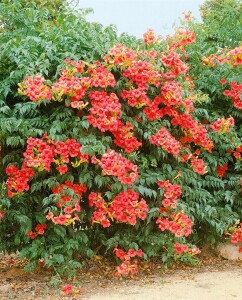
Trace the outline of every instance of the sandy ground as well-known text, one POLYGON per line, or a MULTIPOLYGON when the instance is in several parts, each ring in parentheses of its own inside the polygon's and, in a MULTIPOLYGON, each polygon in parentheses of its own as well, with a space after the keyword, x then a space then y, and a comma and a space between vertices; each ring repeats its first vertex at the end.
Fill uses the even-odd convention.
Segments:
POLYGON ((59 287, 50 286, 51 273, 41 269, 28 273, 23 272, 23 268, 26 263, 21 261, 15 254, 11 255, 0 254, 0 300, 77 300, 186 300, 242 300, 242 260, 232 261, 226 260, 213 254, 208 251, 204 251, 204 256, 200 264, 196 267, 179 265, 169 269, 165 269, 156 262, 155 269, 145 262, 140 267, 139 275, 131 279, 118 278, 113 276, 114 266, 110 265, 104 261, 90 261, 87 265, 85 270, 81 270, 77 275, 75 281, 81 286, 80 293, 74 297, 63 296, 59 287))
POLYGON ((125 286, 125 284, 104 289, 93 295, 87 296, 78 296, 77 299, 100 300, 157 300, 165 299, 172 300, 242 300, 242 267, 233 268, 233 270, 223 271, 206 272, 194 274, 190 274, 182 272, 178 272, 179 274, 157 278, 150 281, 144 282, 142 284, 138 283, 132 286, 125 286))

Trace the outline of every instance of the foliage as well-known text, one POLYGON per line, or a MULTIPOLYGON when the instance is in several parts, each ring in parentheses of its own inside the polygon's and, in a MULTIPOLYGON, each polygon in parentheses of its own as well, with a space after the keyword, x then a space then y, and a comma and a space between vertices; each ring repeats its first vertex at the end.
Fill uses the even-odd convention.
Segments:
POLYGON ((206 154, 206 158, 210 165, 210 169, 217 170, 217 171, 225 166, 227 170, 224 174, 217 174, 210 172, 205 181, 197 182, 194 187, 196 192, 197 188, 204 190, 204 194, 198 195, 197 202, 189 201, 189 209, 196 212, 194 215, 196 219, 197 228, 200 232, 200 238, 210 241, 215 242, 227 227, 231 226, 234 222, 230 217, 234 211, 239 220, 242 216, 241 187, 241 178, 242 174, 241 157, 236 151, 241 144, 242 136, 242 131, 241 94, 241 90, 237 95, 237 102, 228 96, 234 89, 230 84, 237 83, 241 87, 241 55, 242 27, 241 1, 233 0, 225 0, 223 1, 211 0, 205 2, 201 8, 201 14, 203 19, 203 23, 198 23, 190 17, 182 23, 196 34, 195 43, 191 44, 186 48, 189 58, 188 63, 190 67, 189 74, 194 80, 195 86, 203 92, 207 96, 205 102, 197 102, 195 113, 199 121, 211 123, 220 118, 228 118, 232 116, 235 122, 234 133, 230 132, 226 134, 213 135, 215 146, 212 154, 206 154), (238 54, 233 52, 238 50, 238 54))
MULTIPOLYGON (((170 262, 176 252, 182 257, 183 251, 192 262, 195 251, 189 252, 189 247, 180 252, 174 245, 174 241, 184 244, 186 238, 191 232, 192 221, 177 205, 177 201, 181 194, 182 174, 191 167, 202 176, 207 170, 202 160, 198 158, 199 152, 196 148, 201 147, 206 151, 211 151, 213 144, 206 135, 206 128, 192 117, 194 95, 192 83, 183 82, 187 69, 186 65, 175 51, 183 47, 183 41, 172 50, 165 50, 166 43, 155 38, 153 32, 149 31, 146 35, 149 39, 135 51, 120 44, 115 45, 104 57, 102 61, 91 63, 67 59, 60 72, 59 78, 48 86, 42 76, 27 77, 19 86, 19 93, 29 98, 33 110, 41 108, 55 111, 49 117, 50 124, 47 132, 40 138, 29 137, 20 169, 11 164, 6 168, 8 196, 5 201, 10 201, 10 205, 2 222, 4 227, 14 215, 20 214, 17 220, 21 226, 15 226, 15 231, 7 238, 10 246, 18 247, 22 256, 30 258, 31 262, 29 268, 36 266, 39 259, 43 259, 47 267, 53 266, 63 273, 70 269, 79 266, 73 258, 80 253, 84 257, 92 256, 97 249, 103 253, 113 251, 116 243, 125 249, 144 249, 144 257, 150 257, 161 254, 164 263, 170 262), (160 231, 165 231, 162 239, 160 231), (198 136, 198 131, 204 132, 198 136)), ((184 39, 192 33, 184 32, 184 39)))
POLYGON ((227 46, 228 47, 237 47, 237 41, 241 42, 242 28, 241 30, 242 14, 242 4, 240 0, 208 0, 200 7, 200 11, 203 22, 202 28, 204 31, 203 37, 206 36, 206 43, 205 47, 209 45, 223 48, 227 46))
MULTIPOLYGON (((0 102, 0 142, 1 146, 0 165, 1 170, 0 175, 2 181, 4 177, 4 169, 9 162, 20 161, 20 157, 27 137, 32 136, 38 136, 49 129, 50 125, 49 121, 55 116, 56 112, 55 108, 38 107, 33 109, 32 103, 27 103, 17 94, 17 85, 24 77, 37 72, 43 74, 52 80, 58 75, 58 67, 66 58, 81 59, 88 61, 99 59, 117 41, 116 30, 112 27, 103 28, 99 23, 88 23, 85 19, 86 11, 82 10, 78 11, 69 7, 65 1, 49 1, 47 5, 43 5, 44 1, 3 0, 0 4, 0 20, 1 24, 0 29, 0 102)), ((70 118, 74 113, 68 112, 67 114, 70 118)))
MULTIPOLYGON (((217 53, 221 46, 216 39, 210 39, 211 33, 206 19, 203 24, 197 24, 187 17, 186 28, 179 28, 174 35, 163 41, 149 29, 142 41, 124 35, 118 40, 112 27, 103 29, 101 25, 87 23, 82 11, 78 13, 72 10, 64 3, 56 16, 52 7, 41 9, 39 1, 31 1, 26 4, 16 0, 16 7, 3 0, 1 5, 3 27, 0 34, 2 75, 0 104, 1 122, 2 180, 0 204, 0 251, 20 251, 21 255, 30 259, 29 270, 37 266, 40 261, 64 274, 70 274, 70 270, 80 267, 83 260, 98 253, 105 255, 115 252, 122 263, 116 274, 134 274, 137 270, 136 256, 146 258, 158 256, 165 265, 177 260, 196 263, 195 255, 200 252, 193 244, 202 239, 215 242, 232 223, 241 216, 241 119, 241 109, 234 106, 238 101, 239 88, 228 84, 232 81, 239 83, 240 63, 234 65, 237 58, 229 48, 217 53), (232 100, 224 95, 225 87, 227 96, 232 93, 232 100)), ((238 41, 234 40, 224 47, 238 47, 238 41)), ((213 28, 219 30, 215 19, 213 28)))

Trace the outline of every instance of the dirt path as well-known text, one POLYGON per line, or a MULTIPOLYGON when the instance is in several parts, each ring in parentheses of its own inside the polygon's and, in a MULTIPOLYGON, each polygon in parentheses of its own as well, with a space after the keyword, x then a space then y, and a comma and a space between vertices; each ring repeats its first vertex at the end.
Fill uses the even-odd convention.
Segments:
POLYGON ((175 275, 162 277, 140 283, 139 282, 132 286, 125 286, 125 284, 104 289, 93 295, 81 297, 77 299, 100 300, 159 300, 163 299, 174 300, 242 300, 242 268, 238 267, 231 270, 223 271, 216 271, 212 272, 210 271, 194 274, 190 274, 186 272, 179 272, 175 275))
POLYGON ((51 272, 47 272, 41 269, 34 272, 26 273, 22 270, 25 263, 20 260, 16 255, 6 255, 0 254, 0 300, 60 300, 64 299, 81 300, 174 300, 242 300, 242 261, 228 261, 210 254, 204 257, 200 266, 196 267, 178 266, 174 266, 173 269, 164 270, 158 263, 155 264, 156 268, 146 264, 140 266, 141 270, 138 276, 131 280, 113 277, 115 267, 102 260, 88 262, 86 269, 81 271, 75 280, 81 284, 81 293, 74 298, 62 296, 59 288, 50 286, 51 272))

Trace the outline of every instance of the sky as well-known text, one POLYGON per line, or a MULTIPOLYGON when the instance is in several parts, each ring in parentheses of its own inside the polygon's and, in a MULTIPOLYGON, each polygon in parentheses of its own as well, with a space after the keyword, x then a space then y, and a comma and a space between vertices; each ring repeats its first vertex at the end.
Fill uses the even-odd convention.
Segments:
POLYGON ((204 0, 79 0, 79 4, 78 7, 87 8, 92 8, 95 12, 88 15, 87 20, 91 22, 98 22, 106 26, 112 24, 116 25, 119 34, 126 32, 131 35, 134 35, 139 38, 150 28, 155 30, 156 33, 164 37, 168 34, 172 34, 173 30, 173 25, 179 23, 179 18, 183 17, 182 13, 184 12, 191 11, 193 16, 200 21, 199 6, 206 1, 204 0))

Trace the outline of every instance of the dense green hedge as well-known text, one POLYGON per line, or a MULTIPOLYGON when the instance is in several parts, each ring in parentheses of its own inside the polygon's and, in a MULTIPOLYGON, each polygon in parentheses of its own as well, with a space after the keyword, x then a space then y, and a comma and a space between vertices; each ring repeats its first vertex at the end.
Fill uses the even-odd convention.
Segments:
MULTIPOLYGON (((144 257, 160 256, 164 264, 173 260, 193 261, 192 251, 178 255, 179 249, 174 247, 175 242, 192 244, 204 241, 215 242, 219 240, 226 229, 241 217, 241 158, 233 155, 241 144, 242 128, 242 117, 241 110, 233 106, 231 99, 223 95, 224 90, 231 90, 229 83, 235 81, 240 84, 241 67, 223 61, 219 63, 209 56, 214 54, 225 59, 232 47, 238 47, 241 40, 241 31, 231 35, 231 39, 225 39, 221 29, 221 21, 228 32, 235 32, 230 21, 240 1, 224 1, 219 11, 224 18, 212 19, 208 16, 204 17, 204 24, 199 24, 188 17, 184 24, 190 31, 180 29, 166 41, 156 39, 151 31, 145 36, 145 43, 127 35, 118 38, 113 27, 104 28, 99 24, 91 24, 86 21, 83 11, 77 12, 59 1, 44 7, 37 1, 7 1, 2 1, 0 5, 2 27, 0 35, 1 75, 0 90, 1 188, 0 211, 5 214, 0 223, 0 250, 7 251, 21 250, 21 255, 31 259, 30 268, 35 267, 40 259, 44 259, 47 266, 56 266, 63 272, 80 266, 80 258, 91 257, 93 253, 110 254, 116 248, 143 250, 144 257), (34 167, 34 177, 29 181, 30 189, 13 197, 7 195, 5 169, 13 163, 19 170, 26 159, 23 155, 30 137, 40 140, 45 131, 49 137, 42 140, 54 147, 61 141, 65 143, 68 138, 74 139, 83 146, 81 151, 100 160, 109 149, 113 149, 138 168, 139 177, 130 185, 133 191, 145 199, 149 209, 144 220, 137 220, 135 225, 111 219, 111 226, 107 228, 92 222, 93 208, 88 205, 90 192, 101 193, 105 200, 106 209, 111 211, 113 200, 123 192, 129 191, 130 186, 112 176, 104 176, 100 163, 69 164, 67 173, 61 175, 53 161, 49 172, 34 167), (44 87, 52 86, 61 75, 61 70, 66 70, 77 78, 90 77, 98 70, 97 59, 104 65, 115 82, 104 87, 90 84, 85 92, 83 109, 70 109, 72 95, 67 92, 55 95, 60 101, 33 101, 26 90, 28 84, 27 77, 42 74, 45 78, 44 87), (80 200, 70 187, 65 187, 67 196, 71 196, 81 203, 82 210, 79 214, 81 221, 69 226, 57 225, 45 218, 48 212, 58 213, 57 196, 51 189, 58 184, 63 184, 68 180, 87 185, 80 200), (100 97, 100 105, 106 105, 101 100, 115 93, 121 122, 131 140, 123 141, 123 133, 116 130, 101 129, 88 119, 96 102, 91 95, 92 91, 105 93, 100 97), (193 232, 188 238, 175 236, 168 230, 161 232, 159 228, 161 218, 178 216, 181 209, 194 221, 193 232), (186 128, 175 124, 174 110, 180 115, 187 113, 201 130, 207 129, 206 139, 215 142, 212 152, 199 139, 199 130, 192 141, 183 141, 186 128), (158 147, 151 139, 162 126, 183 146, 179 156, 173 155, 173 147, 158 147), (170 180, 169 188, 181 189, 182 194, 173 195, 174 201, 179 197, 177 208, 167 209, 162 203, 166 188, 160 182, 170 180), (227 121, 232 115, 236 126, 225 126, 225 131, 214 132, 209 125, 222 118, 227 121), (139 72, 147 81, 143 87, 137 76, 126 70, 138 60, 142 62, 139 72), (115 63, 104 55, 111 49, 116 49, 111 56, 123 51, 124 64, 115 63), (63 63, 66 58, 85 61, 84 71, 71 73, 76 66, 76 62, 63 63), (139 102, 134 105, 126 102, 129 96, 123 94, 123 90, 130 91, 135 90, 133 97, 139 102), (48 223, 45 233, 34 236, 36 225, 48 223), (154 99, 163 93, 168 100, 155 105, 154 99), (156 110, 169 109, 161 117, 151 117, 156 110), (222 168, 228 163, 228 170, 220 177, 218 167, 222 168), (174 102, 179 100, 179 94, 186 104, 169 104, 169 99, 174 102), (24 80, 21 90, 24 96, 18 95, 18 84, 24 80), (137 56, 133 61, 125 58, 127 53, 137 56), (194 172, 198 163, 203 171, 194 172), (150 68, 148 74, 144 74, 146 64, 150 68), (220 79, 226 79, 226 86, 220 83, 220 79), (195 42, 191 43, 193 39, 193 31, 196 36, 195 42), (120 42, 124 46, 112 47, 120 42)), ((206 1, 212 16, 217 13, 216 1, 206 1)), ((165 132, 165 141, 172 141, 171 137, 165 132)))
POLYGON ((237 146, 241 145, 242 137, 242 112, 241 108, 234 107, 232 99, 224 95, 224 90, 232 90, 230 83, 235 82, 241 85, 241 64, 235 65, 223 62, 223 59, 231 49, 241 47, 242 39, 242 15, 241 11, 242 7, 241 1, 233 0, 209 0, 204 3, 200 9, 203 21, 202 25, 192 20, 184 22, 196 35, 196 42, 187 46, 188 61, 190 68, 189 74, 194 80, 196 87, 209 97, 196 111, 196 117, 201 121, 206 118, 210 123, 222 116, 226 118, 233 116, 235 123, 235 134, 231 132, 226 138, 222 135, 214 137, 216 142, 214 150, 211 155, 207 156, 207 160, 211 168, 228 163, 228 169, 224 177, 218 181, 215 173, 211 172, 207 180, 202 182, 202 186, 209 192, 205 198, 204 205, 199 201, 203 208, 198 207, 194 202, 190 201, 189 206, 195 213, 197 220, 197 224, 202 238, 211 241, 216 241, 222 233, 224 228, 225 224, 231 225, 231 221, 225 212, 227 207, 237 214, 238 219, 242 219, 241 182, 242 168, 241 159, 236 159, 228 150, 233 149, 234 152, 237 146), (215 64, 207 63, 206 57, 209 58, 213 54, 219 57, 211 60, 215 64), (221 84, 220 79, 225 79, 227 83, 221 84), (220 64, 218 58, 222 59, 220 64))

